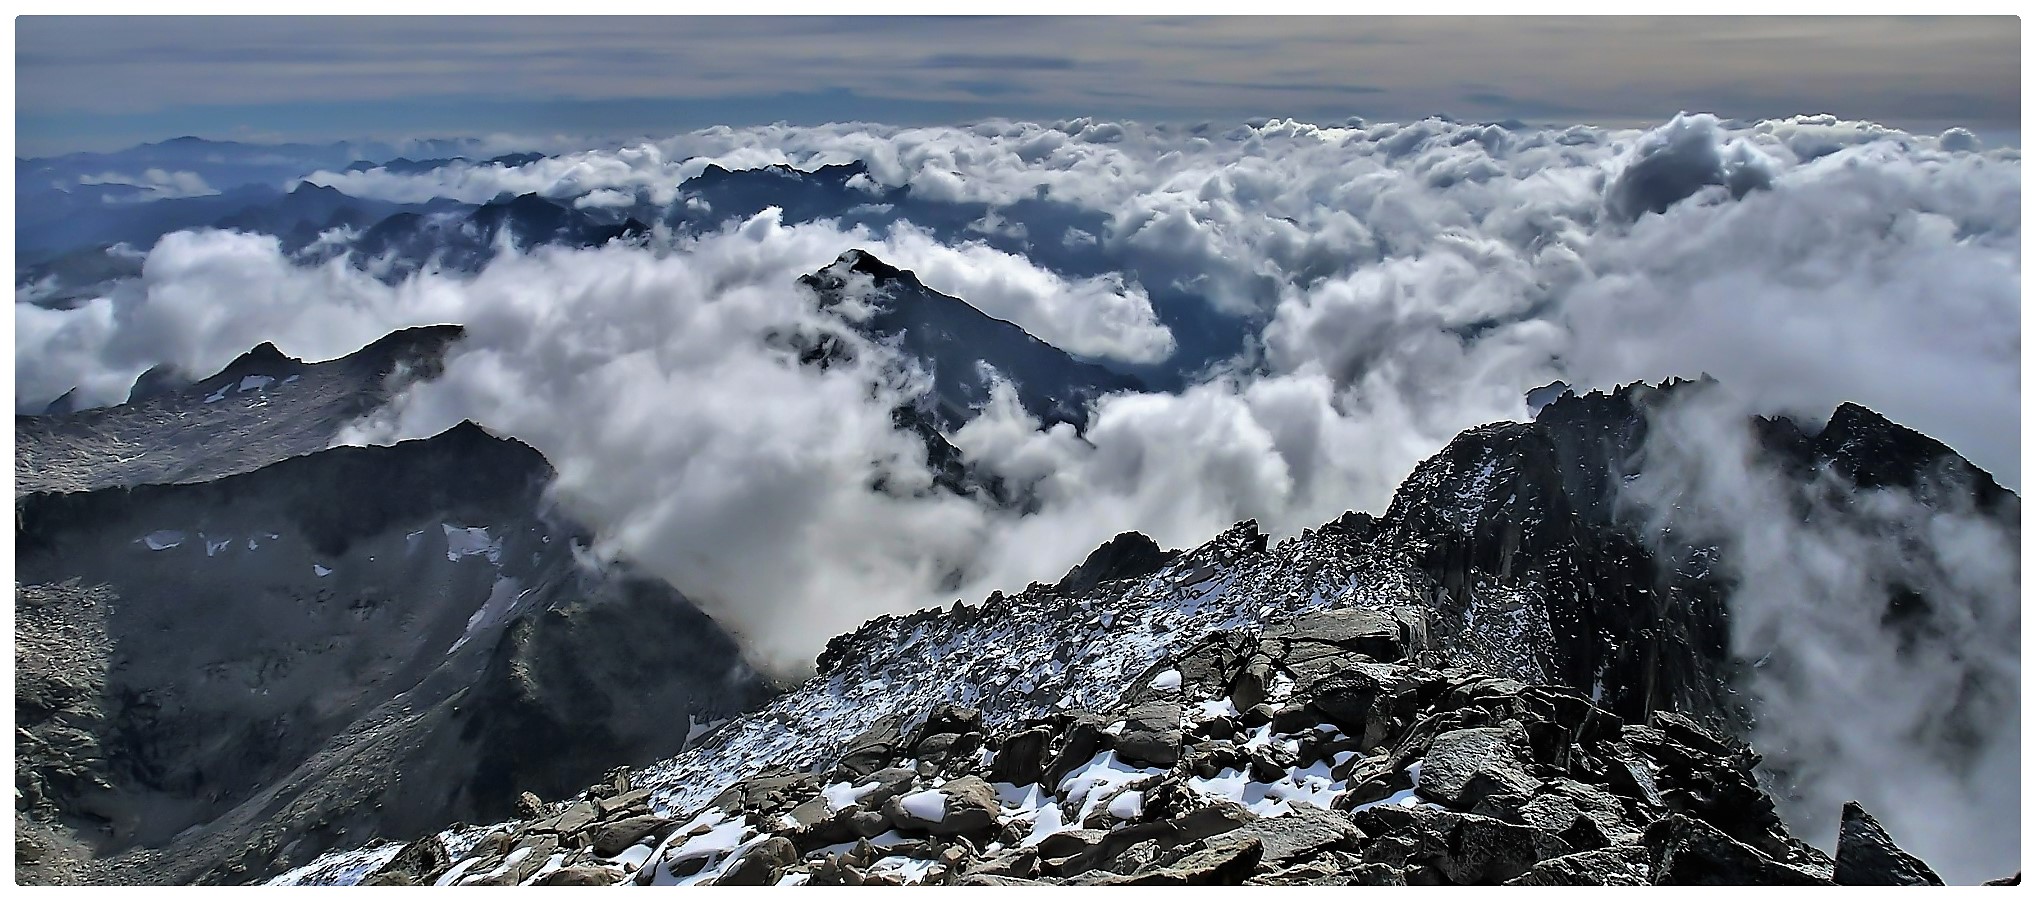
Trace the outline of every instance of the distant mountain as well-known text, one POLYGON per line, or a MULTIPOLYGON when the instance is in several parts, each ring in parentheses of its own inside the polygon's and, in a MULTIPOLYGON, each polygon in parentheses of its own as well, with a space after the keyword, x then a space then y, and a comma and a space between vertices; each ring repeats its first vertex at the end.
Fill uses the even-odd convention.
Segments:
POLYGON ((905 221, 947 243, 980 242, 1072 279, 1119 274, 1142 285, 1152 297, 1156 317, 1173 332, 1178 347, 1163 363, 1123 367, 1157 390, 1176 390, 1211 363, 1235 355, 1252 329, 1249 319, 1216 310, 1198 292, 1197 279, 1179 271, 1179 263, 1144 247, 1105 243, 1112 230, 1109 214, 1051 198, 1046 191, 1000 204, 929 198, 907 186, 891 188, 875 180, 864 163, 859 161, 804 170, 782 165, 732 171, 713 165, 680 185, 678 200, 664 214, 669 225, 681 232, 709 232, 776 206, 788 224, 827 218, 880 230, 905 221))
POLYGON ((594 247, 647 232, 648 226, 632 219, 619 224, 606 223, 587 213, 532 193, 490 202, 476 209, 439 212, 400 212, 366 229, 348 248, 358 264, 377 268, 385 280, 398 280, 428 266, 464 272, 477 271, 495 257, 503 240, 523 249, 541 246, 594 247))
MULTIPOLYGON (((956 430, 988 401, 994 380, 1009 380, 1026 410, 1046 424, 1065 422, 1085 428, 1090 404, 1108 393, 1144 390, 1140 380, 1079 359, 1030 335, 1017 325, 988 315, 960 299, 928 288, 911 272, 896 268, 864 251, 850 250, 827 267, 800 280, 818 295, 823 309, 839 309, 861 282, 875 289, 868 301, 868 314, 845 317, 853 327, 874 341, 893 341, 901 354, 932 375, 933 387, 922 410, 941 430, 956 430)), ((864 299, 856 297, 852 305, 860 310, 864 299)))
POLYGON ((214 221, 209 227, 272 235, 280 238, 285 252, 297 252, 331 229, 342 227, 363 230, 391 216, 403 213, 427 214, 471 208, 453 201, 441 200, 420 204, 406 204, 352 197, 334 188, 302 182, 281 198, 270 203, 247 207, 214 221))
POLYGON ((462 163, 477 166, 521 167, 545 158, 543 153, 527 152, 501 155, 476 162, 460 156, 415 160, 404 157, 399 157, 382 162, 367 160, 357 160, 347 165, 343 172, 362 172, 380 169, 392 174, 418 174, 462 163))
POLYGON ((15 423, 16 492, 67 491, 203 480, 250 471, 287 458, 325 449, 346 424, 380 406, 411 380, 430 378, 440 371, 449 346, 463 334, 462 326, 446 325, 397 331, 348 356, 320 363, 303 363, 266 343, 237 358, 220 371, 192 383, 167 366, 142 374, 125 404, 50 416, 17 416, 15 423))

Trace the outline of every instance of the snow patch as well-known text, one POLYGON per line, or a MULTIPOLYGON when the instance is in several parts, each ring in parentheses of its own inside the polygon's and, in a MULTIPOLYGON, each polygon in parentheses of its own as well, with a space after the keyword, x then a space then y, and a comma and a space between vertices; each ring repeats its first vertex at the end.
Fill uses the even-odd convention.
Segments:
POLYGON ((173 530, 159 530, 150 533, 139 540, 152 551, 161 551, 171 549, 181 545, 185 539, 185 533, 173 530))
POLYGON ((888 856, 877 860, 870 867, 869 872, 895 872, 905 884, 911 884, 923 881, 936 865, 935 861, 901 856, 888 856))
POLYGON ((946 809, 946 799, 944 794, 937 790, 926 790, 903 796, 899 801, 900 808, 917 819, 928 822, 937 823, 944 820, 946 809))
POLYGON ((448 655, 456 651, 484 628, 502 620, 524 592, 518 592, 518 582, 511 578, 502 577, 496 579, 489 595, 481 607, 470 617, 463 633, 446 651, 448 655))
POLYGON ((838 813, 847 808, 860 805, 863 799, 879 787, 880 783, 872 781, 859 787, 852 787, 846 782, 833 783, 823 788, 822 795, 828 802, 830 813, 838 813))
POLYGON ((1108 807, 1108 812, 1115 818, 1125 820, 1135 820, 1142 814, 1144 793, 1138 790, 1127 790, 1118 794, 1111 801, 1108 807))
POLYGON ((447 559, 452 562, 458 562, 462 557, 479 555, 486 557, 490 562, 499 565, 503 543, 498 539, 491 539, 487 527, 459 527, 444 523, 443 528, 447 544, 447 559))

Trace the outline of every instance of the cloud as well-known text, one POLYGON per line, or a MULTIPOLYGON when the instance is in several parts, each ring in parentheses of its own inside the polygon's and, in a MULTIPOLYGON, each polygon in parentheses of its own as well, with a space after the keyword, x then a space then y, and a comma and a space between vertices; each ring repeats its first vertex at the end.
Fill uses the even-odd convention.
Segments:
POLYGON ((888 250, 878 255, 888 262, 916 273, 929 287, 963 299, 988 314, 1016 323, 1037 338, 1078 355, 1147 364, 1160 362, 1173 353, 1175 343, 1171 332, 1157 321, 1147 294, 1115 273, 1071 280, 1042 269, 1023 257, 1005 253, 975 241, 952 246, 939 243, 930 233, 904 222, 888 232, 888 250))
POLYGON ((1733 586, 1728 600, 1734 656, 1755 662, 1742 683, 1755 716, 1752 737, 1779 783, 1780 810, 1798 836, 1832 850, 1842 803, 1857 800, 1882 820, 1900 841, 1953 883, 1975 883, 1999 876, 2018 855, 2020 828, 2018 508, 2002 520, 1958 504, 1927 503, 1902 489, 1861 490, 1826 472, 1799 488, 1760 456, 1747 424, 1750 404, 1726 386, 1680 397, 1655 415, 1646 445, 1647 469, 1622 495, 1650 525, 1646 531, 1722 547, 1733 586), (1903 603, 1927 605, 1926 626, 1902 617, 1903 603))
POLYGON ((1771 159, 1743 140, 1723 138, 1714 115, 1679 115, 1670 123, 1643 136, 1611 186, 1607 201, 1614 216, 1629 221, 1647 212, 1660 213, 1711 185, 1725 188, 1733 199, 1771 184, 1774 166, 1771 159))
MULTIPOLYGON (((155 248, 139 281, 67 313, 16 304, 18 403, 46 402, 72 385, 105 403, 158 358, 204 372, 264 338, 294 353, 338 355, 400 325, 462 320, 472 334, 441 380, 416 387, 361 440, 424 434, 467 416, 533 443, 560 467, 559 500, 601 531, 601 550, 648 565, 729 622, 772 666, 794 671, 831 635, 864 618, 1053 579, 1114 533, 1137 528, 1174 547, 1193 544, 1246 516, 1285 536, 1354 508, 1380 511, 1410 469, 1467 426, 1525 416, 1524 391, 1559 377, 1582 389, 1710 372, 1739 393, 1733 413, 1823 415, 1852 400, 1950 444, 2010 486, 2019 485, 2019 153, 1824 116, 1746 123, 1688 114, 1648 130, 1519 128, 1435 120, 1320 125, 1278 118, 1226 129, 1083 120, 915 128, 854 124, 713 129, 512 166, 464 166, 407 176, 378 171, 313 176, 350 192, 407 200, 533 191, 586 204, 680 202, 679 184, 705 168, 864 162, 871 187, 911 189, 895 209, 951 212, 940 201, 979 202, 947 234, 920 222, 873 229, 824 220, 788 226, 772 211, 693 238, 658 234, 649 247, 508 254, 475 277, 429 275, 388 287, 340 266, 299 269, 260 237, 176 234, 155 248), (859 246, 1076 354, 1178 366, 1192 331, 1163 324, 1191 306, 1202 329, 1230 329, 1238 350, 1176 393, 1115 395, 1097 403, 1085 434, 1042 428, 1004 397, 951 437, 976 465, 1032 488, 1041 506, 1024 517, 923 490, 916 444, 890 429, 887 405, 911 390, 857 369, 818 373, 787 364, 757 334, 815 320, 793 280, 859 246), (1018 210, 1042 195, 1091 216, 1059 232, 1018 210), (1054 268, 1072 257, 1102 270, 1054 268), (872 472, 899 490, 872 491, 872 472)), ((1806 549, 1838 562, 1745 595, 1749 639, 1775 621, 1866 620, 1850 598, 1808 616, 1780 594, 1845 597, 1844 563, 1884 552, 1870 518, 1805 531, 1734 532, 1733 509, 1768 520, 1758 473, 1729 484, 1697 467, 1691 477, 1715 489, 1719 539, 1806 549)), ((1940 516, 1904 570, 1861 568, 1870 588, 1925 574, 1951 596, 1992 596, 1991 537, 1940 516)), ((1905 811, 1895 790, 1970 795, 1920 748, 1870 796, 1905 811)), ((1814 816, 1872 760, 1861 752, 1803 787, 1814 816)), ((1953 866, 2012 863, 1992 843, 1942 851, 1953 866)), ((1879 740, 1893 725, 1866 723, 1858 733, 1819 724, 1816 740, 1879 740)), ((1908 812, 1884 812, 1901 834, 1944 845, 1908 812)), ((1776 711, 1815 695, 1777 681, 1764 688, 1776 711)), ((1897 498, 1881 498, 1891 522, 1919 521, 1897 498)), ((1719 437, 1714 459, 1744 469, 1719 437)), ((1783 560, 1750 555, 1750 572, 1783 560)), ((1795 739, 1769 730, 1762 748, 1795 739)))
POLYGON ((139 177, 107 172, 96 175, 80 175, 77 182, 82 185, 127 185, 145 188, 149 192, 137 198, 141 200, 162 199, 211 195, 217 193, 198 173, 187 171, 167 171, 161 168, 147 168, 139 177))

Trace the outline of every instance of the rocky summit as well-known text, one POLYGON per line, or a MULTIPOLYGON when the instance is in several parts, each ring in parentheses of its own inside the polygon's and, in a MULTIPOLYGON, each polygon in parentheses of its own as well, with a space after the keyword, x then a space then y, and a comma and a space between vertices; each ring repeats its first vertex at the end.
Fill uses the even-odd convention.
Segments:
MULTIPOLYGON (((1556 399, 1534 421, 1473 428, 1412 473, 1382 519, 1355 512, 1275 544, 1248 521, 1189 551, 1167 551, 1135 532, 1107 541, 1057 583, 871 622, 828 643, 814 675, 668 759, 624 771, 558 803, 528 797, 515 819, 331 854, 275 879, 280 884, 1662 884, 1879 884, 1941 881, 1860 807, 1846 807, 1833 855, 1792 832, 1778 812, 1772 776, 1742 738, 1749 711, 1735 701, 1743 673, 1728 653, 1728 586, 1717 547, 1652 543, 1619 488, 1651 470, 1640 449, 1653 407, 1704 382, 1556 399)), ((2017 498, 1982 501, 1991 483, 1925 452, 1881 473, 2018 524, 2017 498)), ((1809 437, 1800 478, 1822 478, 1862 442, 1809 437)), ((1879 417, 1867 430, 1878 445, 1923 447, 1879 417)))
POLYGON ((694 811, 663 806, 625 770, 560 804, 532 803, 522 820, 382 847, 292 875, 291 883, 605 885, 994 885, 1887 884, 1935 882, 1929 868, 1900 850, 1864 811, 1849 807, 1836 860, 1787 833, 1755 776, 1756 753, 1684 716, 1663 710, 1630 722, 1571 689, 1496 677, 1451 663, 1420 608, 1319 610, 1263 632, 1217 631, 1142 670, 1118 701, 1094 710, 1072 707, 992 728, 978 709, 947 703, 878 722, 828 765, 771 768, 732 784, 694 811))

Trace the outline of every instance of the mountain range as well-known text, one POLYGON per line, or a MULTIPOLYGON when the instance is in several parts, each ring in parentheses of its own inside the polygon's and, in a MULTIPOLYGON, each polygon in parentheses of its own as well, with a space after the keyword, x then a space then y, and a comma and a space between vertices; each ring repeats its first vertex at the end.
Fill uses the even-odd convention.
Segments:
MULTIPOLYGON (((1537 394, 1535 418, 1468 429, 1408 475, 1382 516, 1355 511, 1276 543, 1249 520, 1179 550, 1130 531, 1102 545, 1055 583, 869 622, 829 642, 809 679, 778 684, 750 664, 739 641, 668 584, 585 552, 595 535, 555 506, 544 456, 475 422, 394 446, 334 446, 342 429, 460 353, 459 325, 399 331, 344 358, 309 364, 262 344, 209 377, 152 369, 119 406, 17 417, 17 862, 25 882, 373 884, 845 883, 1430 884, 1941 883, 1862 807, 1843 808, 1833 856, 1789 831, 1744 736, 1761 715, 1742 695, 1749 664, 1733 655, 1733 549, 1656 528, 1636 493, 1664 470, 1648 439, 1666 409, 1719 388, 1708 379, 1537 394)), ((925 440, 940 489, 1023 514, 1026 498, 973 468, 947 438, 1007 379, 1028 414, 1082 429, 1096 399, 1146 383, 1074 357, 858 249, 801 280, 818 305, 930 378, 931 388, 896 421, 925 440)), ((1834 478, 1856 490, 1900 489, 1931 508, 1968 509, 2018 536, 2018 497, 1946 446, 1850 403, 1822 422, 1752 419, 1759 457, 1803 491, 1834 478)), ((477 267, 496 240, 587 245, 629 233, 530 194, 469 209, 390 213, 359 236, 392 257, 477 267)), ((301 234, 370 209, 308 186, 286 195, 295 213, 242 211, 239 221, 301 234)), ((1915 634, 1957 611, 1913 591, 1896 597, 1880 627, 1915 634)), ((859 170, 756 174, 838 194, 859 170)), ((828 366, 844 346, 789 333, 802 364, 828 366)), ((738 173, 709 170, 696 187, 715 198, 738 173)))

